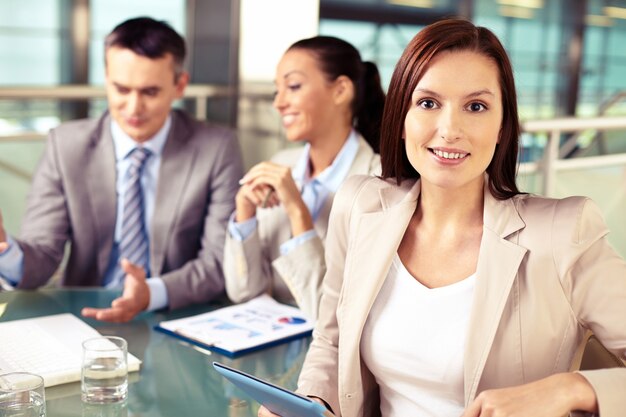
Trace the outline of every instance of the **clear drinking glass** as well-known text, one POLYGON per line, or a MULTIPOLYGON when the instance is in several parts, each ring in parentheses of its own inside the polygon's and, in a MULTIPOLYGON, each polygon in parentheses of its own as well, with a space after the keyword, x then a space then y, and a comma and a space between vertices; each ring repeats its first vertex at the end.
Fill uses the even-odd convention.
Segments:
POLYGON ((82 417, 128 417, 128 405, 126 401, 117 403, 95 404, 88 403, 82 402, 82 417))
POLYGON ((44 387, 44 381, 41 376, 24 372, 14 372, 0 375, 0 416, 5 417, 45 417, 46 413, 44 387))
POLYGON ((127 342, 123 338, 112 336, 104 336, 83 341, 83 353, 81 381, 82 400, 88 403, 111 403, 123 401, 127 398, 128 394, 127 342))

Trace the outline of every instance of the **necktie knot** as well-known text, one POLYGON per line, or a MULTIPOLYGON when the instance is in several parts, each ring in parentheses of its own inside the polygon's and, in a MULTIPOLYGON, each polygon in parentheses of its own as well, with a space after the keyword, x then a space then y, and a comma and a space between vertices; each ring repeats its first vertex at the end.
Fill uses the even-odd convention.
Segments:
POLYGON ((142 169, 146 161, 152 153, 149 149, 141 147, 137 147, 130 152, 130 157, 131 167, 134 168, 138 173, 142 169))

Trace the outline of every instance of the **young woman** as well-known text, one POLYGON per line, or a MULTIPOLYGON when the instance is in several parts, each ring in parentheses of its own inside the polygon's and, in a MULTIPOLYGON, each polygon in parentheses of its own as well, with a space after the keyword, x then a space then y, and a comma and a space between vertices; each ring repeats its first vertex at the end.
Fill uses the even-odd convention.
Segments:
MULTIPOLYGON (((314 338, 299 379, 299 391, 324 403, 336 416, 406 416, 467 417, 508 416, 560 417, 574 409, 596 413, 603 417, 622 417, 626 408, 626 369, 606 369, 574 373, 568 372, 577 346, 588 328, 619 357, 626 358, 626 264, 607 243, 607 229, 596 205, 586 198, 547 199, 518 192, 515 181, 519 126, 512 68, 502 45, 490 31, 463 20, 444 20, 427 27, 410 42, 397 65, 391 81, 383 118, 381 141, 382 178, 356 177, 347 180, 335 199, 326 246, 327 271, 314 338)), ((272 415, 263 407, 259 416, 272 415)))
POLYGON ((334 194, 344 179, 353 174, 380 173, 380 160, 377 151, 384 96, 378 72, 374 64, 362 62, 359 53, 351 44, 333 37, 318 36, 296 42, 284 54, 277 67, 274 107, 279 111, 288 140, 292 142, 306 142, 306 146, 281 152, 269 161, 263 162, 251 168, 241 181, 242 185, 236 197, 236 210, 230 223, 225 246, 224 266, 227 294, 233 302, 241 302, 267 292, 280 301, 295 303, 313 320, 317 317, 322 279, 325 273, 324 246, 330 209, 334 194))

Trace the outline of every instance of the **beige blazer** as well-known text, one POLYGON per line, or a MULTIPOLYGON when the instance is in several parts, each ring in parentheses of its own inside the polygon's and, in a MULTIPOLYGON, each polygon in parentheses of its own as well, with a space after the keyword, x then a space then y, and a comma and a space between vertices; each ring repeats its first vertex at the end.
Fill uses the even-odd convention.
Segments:
MULTIPOLYGON (((503 201, 497 200, 485 189, 484 226, 476 274, 476 286, 464 358, 464 395, 466 406, 483 390, 527 383, 557 372, 567 371, 586 329, 591 329, 604 344, 621 358, 626 358, 626 264, 609 245, 605 237, 608 232, 597 206, 588 199, 576 197, 559 200, 522 195, 503 201)), ((324 282, 319 317, 312 342, 299 381, 299 392, 322 398, 329 403, 336 414, 346 417, 380 415, 378 389, 374 378, 361 359, 359 349, 362 330, 370 309, 379 291, 415 208, 420 190, 419 181, 405 181, 400 187, 376 178, 354 177, 346 182, 335 198, 326 245, 326 264, 328 269, 324 282)), ((583 372, 596 391, 602 417, 624 416, 626 412, 626 368, 583 372)), ((421 319, 416 317, 408 319, 405 325, 410 332, 411 321, 421 319)))
MULTIPOLYGON (((326 270, 324 259, 324 241, 326 237, 329 216, 334 194, 330 194, 313 226, 318 236, 305 242, 284 255, 280 254, 280 245, 292 238, 289 219, 281 207, 257 210, 257 230, 242 242, 233 238, 227 232, 224 256, 224 271, 227 295, 234 302, 243 302, 266 292, 281 302, 297 303, 307 316, 313 318, 317 317, 319 299, 321 295, 321 283, 326 270)), ((359 148, 347 176, 357 174, 380 174, 380 158, 359 134, 359 148)), ((302 148, 284 150, 271 159, 278 164, 292 167, 296 164, 302 153, 302 148)))
MULTIPOLYGON (((182 111, 174 110, 172 114, 172 126, 163 150, 153 217, 150 226, 150 268, 153 276, 161 276, 167 289, 170 308, 177 308, 191 303, 206 302, 223 293, 222 255, 226 223, 234 207, 234 199, 242 173, 240 150, 235 135, 228 129, 196 121, 182 111)), ((117 198, 115 188, 116 175, 114 147, 110 129, 110 116, 107 111, 101 118, 66 122, 50 132, 45 151, 34 176, 20 238, 18 242, 24 253, 24 272, 19 287, 29 289, 44 285, 58 267, 63 257, 66 243, 70 242, 70 251, 62 282, 66 286, 101 286, 109 260, 114 238, 117 198)))

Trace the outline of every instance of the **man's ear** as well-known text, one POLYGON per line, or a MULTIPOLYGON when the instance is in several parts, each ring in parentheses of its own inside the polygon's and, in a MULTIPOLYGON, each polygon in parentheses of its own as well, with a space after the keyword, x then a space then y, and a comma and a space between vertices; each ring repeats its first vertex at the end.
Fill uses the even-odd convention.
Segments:
POLYGON ((190 79, 189 73, 185 71, 184 71, 180 74, 179 74, 175 81, 176 86, 177 98, 182 98, 184 93, 184 91, 189 82, 189 77, 190 79))
POLYGON ((334 92, 333 96, 336 104, 346 103, 351 103, 355 95, 354 86, 350 78, 344 75, 340 75, 334 82, 334 92))

